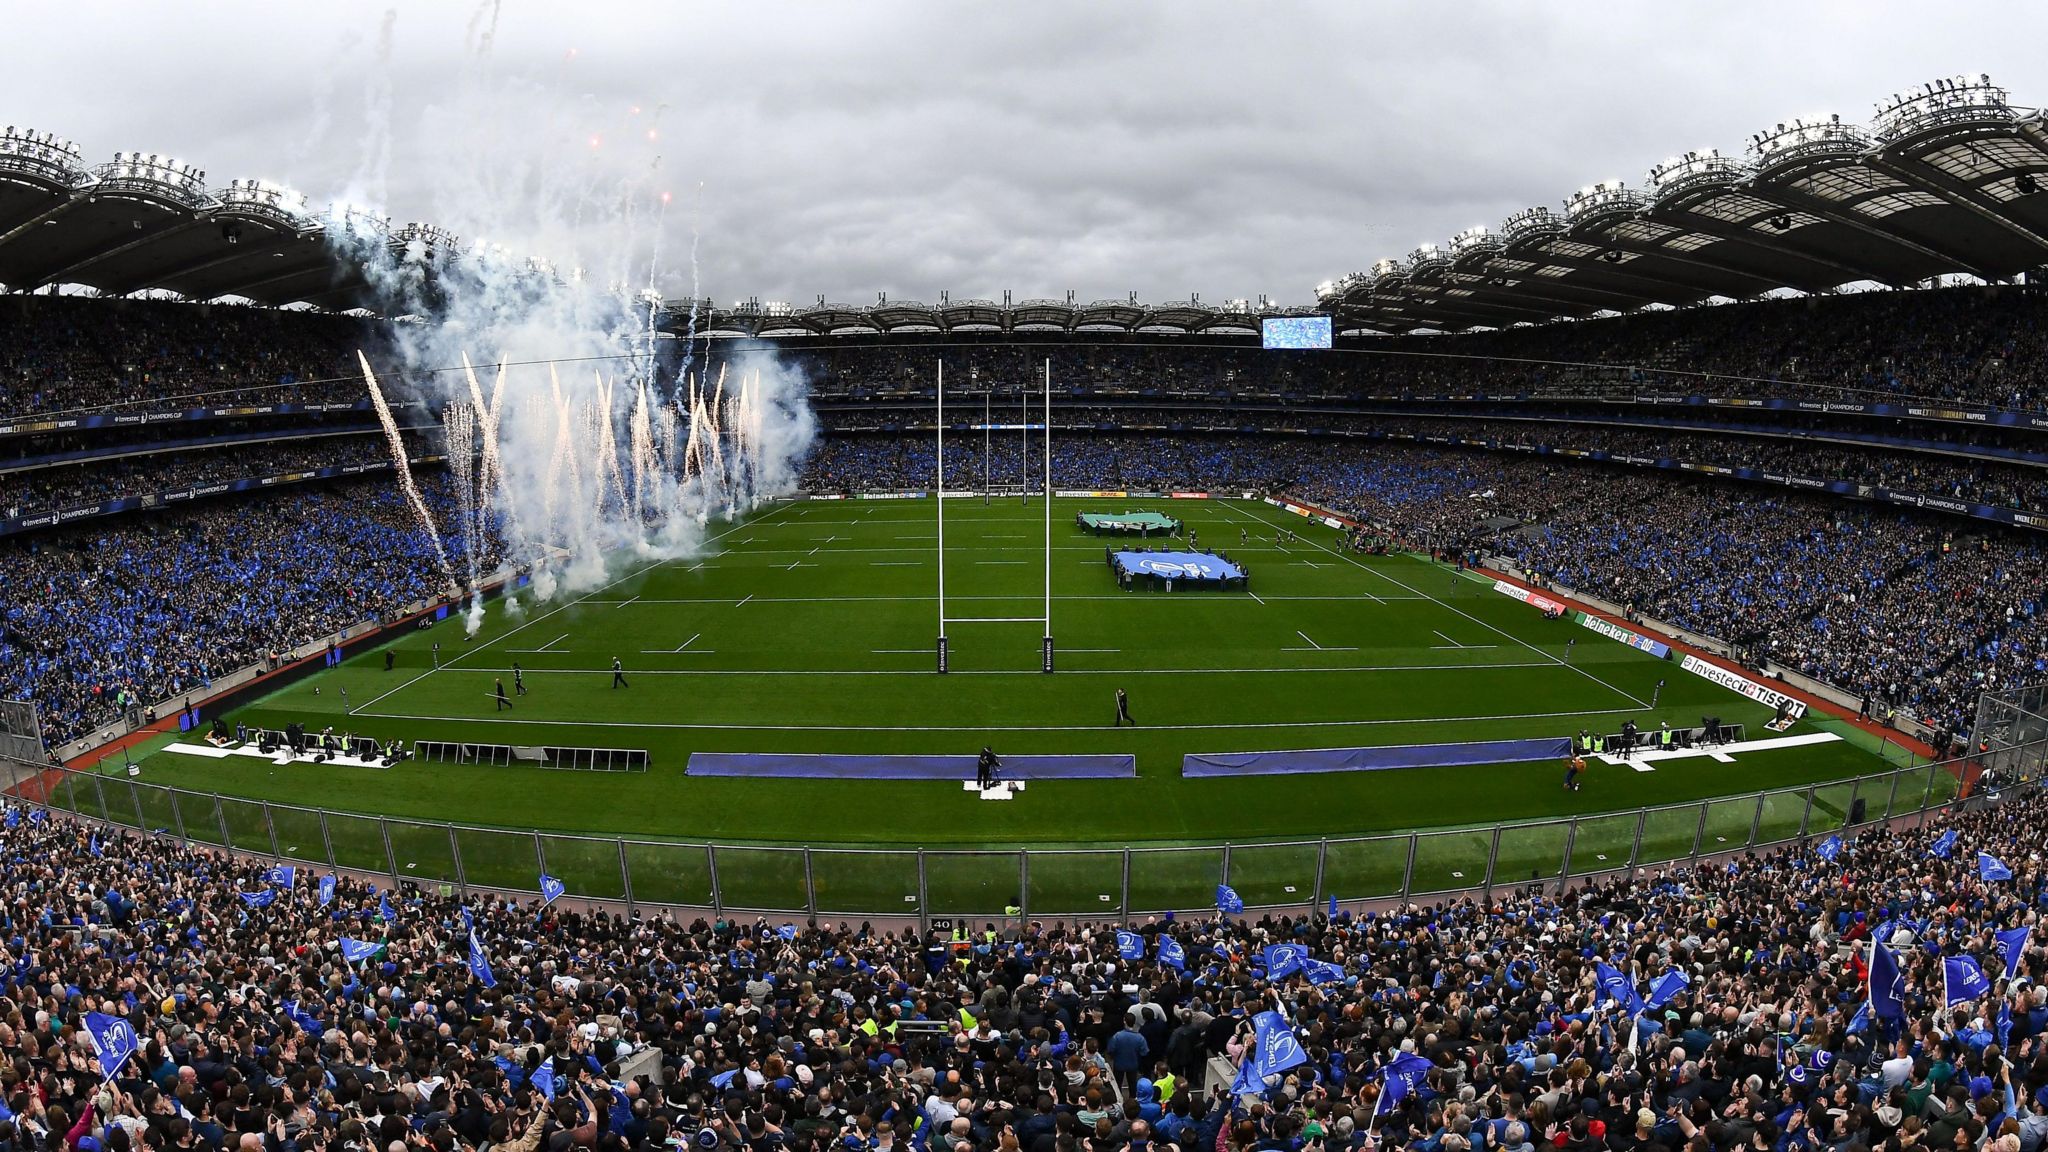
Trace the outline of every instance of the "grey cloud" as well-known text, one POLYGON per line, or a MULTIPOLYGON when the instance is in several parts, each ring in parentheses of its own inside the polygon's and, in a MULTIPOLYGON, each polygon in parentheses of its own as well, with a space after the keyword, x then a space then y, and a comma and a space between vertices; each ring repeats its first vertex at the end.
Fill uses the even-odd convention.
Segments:
MULTIPOLYGON (((375 184, 378 120, 366 110, 381 76, 393 92, 382 207, 394 216, 493 231, 477 189, 514 204, 540 168, 582 179, 586 204, 508 210, 507 230, 596 262, 629 263, 571 235, 580 213, 627 194, 672 193, 660 239, 668 292, 687 290, 689 227, 701 226, 704 287, 719 298, 863 300, 999 294, 1226 298, 1262 294, 1304 303, 1315 283, 1612 177, 1637 182, 1650 164, 1693 146, 1737 149, 1750 132, 1795 114, 1836 112, 1864 120, 1874 100, 1936 76, 1988 70, 2026 103, 2048 95, 2036 58, 2048 21, 2038 5, 1720 2, 1589 6, 1507 3, 1132 3, 768 5, 506 3, 486 62, 470 49, 489 9, 440 4, 398 8, 388 64, 376 53, 385 7, 352 3, 286 7, 235 0, 196 8, 142 4, 23 8, 9 15, 23 51, 0 79, 0 118, 78 138, 95 162, 119 148, 171 152, 204 165, 219 182, 241 174, 285 180, 321 200, 375 184), (456 115, 484 75, 495 89, 543 94, 494 118, 456 115)), ((620 243, 651 250, 653 207, 641 227, 620 243)))

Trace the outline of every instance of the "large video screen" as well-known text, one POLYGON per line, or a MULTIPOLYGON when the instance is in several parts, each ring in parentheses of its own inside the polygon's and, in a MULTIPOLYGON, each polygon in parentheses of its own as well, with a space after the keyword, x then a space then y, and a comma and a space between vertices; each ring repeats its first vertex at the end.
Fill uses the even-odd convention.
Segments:
POLYGON ((1262 321, 1263 347, 1270 349, 1327 349, 1332 347, 1332 326, 1330 316, 1323 316, 1267 318, 1262 321))

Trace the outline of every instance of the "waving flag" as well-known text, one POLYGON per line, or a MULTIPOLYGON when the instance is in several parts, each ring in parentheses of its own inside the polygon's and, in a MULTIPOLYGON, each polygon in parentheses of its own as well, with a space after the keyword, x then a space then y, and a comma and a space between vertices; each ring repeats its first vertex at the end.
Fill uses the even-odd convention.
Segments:
POLYGON ((86 1027, 99 1060, 103 1081, 112 1081, 122 1066, 139 1049, 139 1040, 132 1025, 124 1019, 97 1012, 87 1012, 85 1019, 86 1027))
POLYGON ((785 923, 776 930, 779 938, 785 941, 794 941, 798 934, 798 928, 792 923, 785 923))
POLYGON ((1871 1002, 1867 1000, 1859 1006, 1845 1027, 1845 1035, 1859 1035, 1868 1030, 1871 1017, 1871 1002))
POLYGON ((1958 839, 1958 833, 1953 829, 1948 829, 1933 844, 1930 848, 1930 853, 1939 858, 1948 859, 1958 839))
POLYGON ((1179 971, 1186 971, 1186 957, 1184 948, 1178 940, 1163 934, 1158 939, 1156 951, 1157 960, 1161 963, 1172 967, 1179 971))
POLYGON ((2028 945, 2031 932, 2031 926, 2023 926, 2015 928, 1994 933, 1994 951, 2003 958, 2005 979, 2015 979, 2024 952, 2028 945))
POLYGON ((467 963, 469 969, 474 978, 487 989, 495 988, 496 983, 481 941, 472 925, 469 933, 467 963))
POLYGON ((1255 1073, 1261 1081, 1282 1074, 1288 1069, 1306 1062, 1307 1056, 1291 1027, 1276 1011, 1269 1010, 1254 1016, 1256 1051, 1254 1057, 1255 1073))
POLYGON ((318 902, 321 907, 326 907, 333 901, 336 890, 336 877, 332 875, 326 875, 319 878, 317 892, 318 902))
POLYGON ((1142 959, 1145 951, 1144 939, 1138 933, 1119 929, 1116 935, 1118 953, 1121 959, 1131 961, 1142 959))
POLYGON ((89 848, 90 854, 95 857, 101 857, 104 855, 95 830, 90 837, 89 848))
POLYGON ((1690 986, 1690 979, 1683 970, 1674 967, 1669 969, 1652 984, 1645 1005, 1648 1009, 1660 1009, 1690 986))
POLYGON ((1868 1003, 1872 1016, 1883 1019, 1903 1020, 1906 1014, 1903 997, 1903 975, 1895 955, 1883 944, 1873 940, 1869 971, 1869 986, 1868 1003))
POLYGON ((1832 863, 1836 861, 1843 849, 1843 841, 1839 835, 1831 835, 1817 845, 1815 849, 1815 854, 1825 861, 1832 863))
POLYGON ((264 874, 264 881, 269 884, 287 889, 295 887, 296 867, 289 865, 276 865, 267 870, 264 874))
POLYGON ((1247 1057, 1240 1062, 1231 1089, 1231 1094, 1236 1096, 1259 1095, 1267 1091, 1267 1086, 1257 1075, 1255 1057, 1247 1057))
POLYGON ((1428 1060, 1416 1054, 1404 1052, 1397 1055, 1380 1073, 1383 1088, 1374 1114, 1393 1110, 1404 1100, 1418 1090, 1432 1066, 1428 1060))
POLYGON ((1220 914, 1242 914, 1245 906, 1242 900, 1232 887, 1226 884, 1218 884, 1216 888, 1215 902, 1220 914))
POLYGON ((20 822, 20 817, 18 809, 8 808, 5 813, 4 820, 5 827, 10 830, 18 827, 20 822))
POLYGON ((382 946, 381 942, 342 937, 340 941, 344 960, 350 964, 372 957, 382 946))
POLYGON ((1640 1015, 1646 1007, 1627 975, 1603 961, 1596 966, 1599 999, 1611 999, 1625 1009, 1630 1016, 1640 1015))
POLYGON ((531 1075, 530 1082, 551 1103, 555 1096, 555 1077, 551 1059, 544 1059, 531 1075))
POLYGON ((1309 959, 1303 962, 1303 970, 1308 979, 1313 983, 1320 985, 1345 982, 1346 977, 1342 968, 1337 964, 1315 959, 1309 959))
POLYGON ((248 906, 259 909, 269 906, 275 899, 277 894, 275 889, 264 889, 256 892, 238 892, 239 896, 248 906))
POLYGON ((710 1082, 713 1087, 721 1090, 726 1089, 739 1074, 741 1069, 736 1067, 710 1077, 710 1082))
POLYGON ((1943 965, 1944 1006, 1972 1003, 1991 992, 1993 986, 1975 959, 1968 956, 1944 957, 1943 965))
POLYGON ((1280 980, 1301 970, 1308 957, 1308 949, 1303 945, 1288 943, 1270 945, 1263 950, 1262 961, 1267 970, 1267 979, 1280 980))
POLYGON ((566 887, 561 881, 545 873, 540 873, 539 878, 539 889, 543 899, 543 906, 549 905, 565 893, 566 887))
POLYGON ((1328 897, 1328 905, 1327 918, 1333 922, 1339 918, 1339 910, 1338 899, 1334 893, 1328 897))
POLYGON ((397 918, 396 913, 389 902, 387 894, 379 893, 379 916, 387 923, 394 923, 397 918))
POLYGON ((2007 881, 2013 879, 2013 873, 2004 863, 1991 854, 1980 852, 1977 857, 1977 868, 1981 879, 1988 881, 2007 881))

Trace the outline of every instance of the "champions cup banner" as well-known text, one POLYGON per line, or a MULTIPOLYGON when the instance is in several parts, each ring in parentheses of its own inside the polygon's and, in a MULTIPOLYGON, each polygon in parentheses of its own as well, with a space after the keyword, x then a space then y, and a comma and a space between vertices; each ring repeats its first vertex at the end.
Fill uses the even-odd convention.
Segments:
POLYGON ((1582 396, 1513 394, 1449 394, 1429 395, 1408 393, 1363 397, 1369 401, 1409 402, 1416 401, 1480 402, 1492 400, 1584 399, 1621 404, 1755 409, 1884 416, 2048 430, 2048 414, 2018 410, 1796 399, 1780 397, 1750 398, 1668 394, 1637 394, 1618 402, 1609 397, 1597 395, 1582 396))
MULTIPOLYGON (((0 425, 0 436, 34 434, 55 431, 84 430, 108 427, 126 427, 170 422, 241 418, 249 416, 311 414, 370 410, 370 400, 356 402, 303 404, 285 403, 132 413, 102 414, 34 420, 0 425)), ((395 409, 413 405, 395 405, 395 409)))
MULTIPOLYGON (((314 471, 248 478, 196 486, 169 492, 134 496, 0 520, 0 536, 143 508, 182 503, 224 494, 258 489, 271 486, 390 470, 393 466, 388 460, 370 463, 328 467, 314 471)), ((415 458, 414 464, 427 464, 443 460, 441 456, 415 458)))
POLYGON ((1667 645, 1622 627, 1602 618, 1582 612, 1573 614, 1582 626, 1632 647, 1652 654, 1661 659, 1668 658, 1672 649, 1667 645))
POLYGON ((1055 490, 1055 496, 1061 498, 1125 498, 1129 496, 1128 492, 1121 490, 1073 490, 1055 490))
POLYGON ((1168 494, 1169 498, 1174 499, 1198 499, 1205 500, 1210 498, 1210 494, 1206 492, 1189 492, 1175 491, 1168 494))
POLYGON ((1681 662, 1682 669, 1773 708, 1785 706, 1790 717, 1801 718, 1806 714, 1808 706, 1784 693, 1758 683, 1739 674, 1691 655, 1686 655, 1681 662))
POLYGON ((1493 585, 1496 591, 1546 611, 1569 612, 1566 605, 1541 594, 1503 580, 1496 580, 1493 585))

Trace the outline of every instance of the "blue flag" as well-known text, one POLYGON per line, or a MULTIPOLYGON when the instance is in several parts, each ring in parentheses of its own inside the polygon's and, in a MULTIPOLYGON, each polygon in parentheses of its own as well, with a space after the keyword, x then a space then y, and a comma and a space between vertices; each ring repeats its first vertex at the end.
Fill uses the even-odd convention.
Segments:
POLYGON ((319 906, 326 907, 331 903, 335 896, 337 880, 334 875, 326 875, 319 878, 317 893, 319 906))
POLYGON ((89 846, 90 854, 95 857, 103 857, 102 849, 96 833, 91 834, 89 846))
POLYGON ((249 906, 253 908, 265 908, 275 900, 277 894, 275 889, 264 889, 256 892, 237 892, 241 899, 249 906))
POLYGON ((1903 996, 1904 975, 1894 954, 1884 944, 1873 941, 1869 972, 1869 991, 1868 1002, 1872 1016, 1882 1019, 1903 1020, 1906 1014, 1903 996))
POLYGON ((112 1081, 122 1066, 139 1048, 139 1040, 133 1027, 127 1020, 97 1012, 87 1012, 85 1023, 100 1063, 103 1081, 112 1081))
POLYGON ((2013 873, 2004 863, 1988 853, 1980 852, 1977 857, 1977 868, 1981 879, 1988 881, 2006 881, 2013 879, 2013 873))
POLYGON ((555 1096, 555 1078, 551 1059, 544 1059, 531 1075, 530 1082, 536 1089, 540 1091, 545 1099, 552 1102, 555 1096))
POLYGON ((350 964, 373 957, 382 945, 380 941, 373 941, 342 937, 340 941, 344 960, 350 964))
POLYGON ((1690 980, 1683 970, 1674 967, 1669 969, 1652 983, 1649 995, 1644 1002, 1648 1009, 1660 1009, 1690 986, 1690 980))
POLYGON ((1418 1090, 1432 1066, 1428 1060, 1413 1053, 1401 1052, 1379 1073, 1383 1088, 1374 1114, 1393 1110, 1404 1100, 1418 1090))
POLYGON ((734 1068, 710 1077, 711 1086, 721 1090, 726 1089, 740 1072, 740 1068, 734 1068))
POLYGON ((1815 847, 1815 854, 1825 861, 1832 863, 1838 858, 1843 848, 1842 838, 1838 835, 1831 835, 1815 847))
POLYGON ((1184 972, 1186 968, 1186 958, 1184 948, 1178 939, 1162 934, 1158 939, 1156 956, 1159 962, 1184 972))
POLYGON ((1951 1007, 1960 1004, 1972 1003, 1990 993, 1993 987, 1975 959, 1968 956, 1944 957, 1943 964, 1944 1005, 1951 1007))
POLYGON ((472 925, 469 933, 467 965, 474 978, 487 989, 495 988, 496 982, 490 967, 482 944, 472 925))
POLYGON ((1268 945, 1262 952, 1262 961, 1267 970, 1267 979, 1280 980, 1301 970, 1308 957, 1308 949, 1303 945, 1288 943, 1268 945))
POLYGON ((1120 929, 1116 934, 1117 948, 1120 958, 1129 961, 1142 959, 1145 950, 1143 938, 1135 932, 1120 929))
POLYGON ((1948 829, 1933 844, 1930 849, 1930 853, 1939 858, 1948 859, 1958 839, 1958 833, 1953 829, 1948 829))
POLYGON ((2030 925, 1999 931, 1994 934, 1994 951, 2002 957, 2005 978, 2009 980, 2015 978, 2024 952, 2028 945, 2031 931, 2030 925))
POLYGON ((20 822, 20 817, 18 809, 8 808, 5 813, 4 820, 5 827, 10 830, 18 827, 20 822))
POLYGON ((1338 920, 1339 915, 1338 898, 1333 894, 1328 898, 1328 905, 1327 918, 1332 921, 1338 920))
POLYGON ((289 865, 276 865, 264 872, 264 879, 266 883, 287 889, 295 887, 296 867, 289 865))
POLYGON ((386 894, 380 893, 378 909, 380 917, 388 924, 395 923, 397 916, 389 901, 386 894))
POLYGON ((539 878, 539 889, 543 899, 543 906, 549 905, 566 891, 565 885, 560 881, 545 873, 540 873, 539 878))
POLYGON ((783 941, 794 941, 798 934, 798 930, 794 924, 784 924, 777 929, 777 934, 783 941))
POLYGON ((1337 964, 1315 959, 1309 959, 1303 962, 1303 970, 1308 979, 1313 983, 1320 985, 1344 982, 1346 977, 1342 968, 1337 964))
POLYGON ((2009 1047, 2012 1024, 2011 1006, 2010 1001, 2001 999, 1999 1009, 1995 1021, 1994 1030, 2001 1047, 2009 1047))
POLYGON ((48 817, 47 811, 37 808, 30 811, 28 819, 31 824, 38 824, 44 822, 48 817))
POLYGON ((1232 1095, 1240 1096, 1262 1094, 1267 1091, 1267 1085, 1256 1075, 1256 1060, 1254 1056, 1243 1059, 1239 1065, 1231 1089, 1232 1095))
POLYGON ((1596 969, 1599 994, 1598 999, 1611 999, 1625 1009, 1630 1016, 1640 1015, 1645 1009, 1644 1003, 1627 975, 1603 961, 1598 963, 1596 969))
POLYGON ((1277 1011, 1268 1010, 1253 1017, 1256 1045, 1254 1073, 1262 1082, 1306 1061, 1307 1056, 1293 1030, 1277 1011))
POLYGON ((1868 1029, 1871 1018, 1871 1002, 1867 1000, 1859 1006, 1845 1028, 1845 1035, 1859 1035, 1868 1029))
POLYGON ((1243 914, 1245 905, 1242 900, 1232 887, 1226 884, 1217 884, 1215 902, 1220 913, 1227 914, 1243 914))

